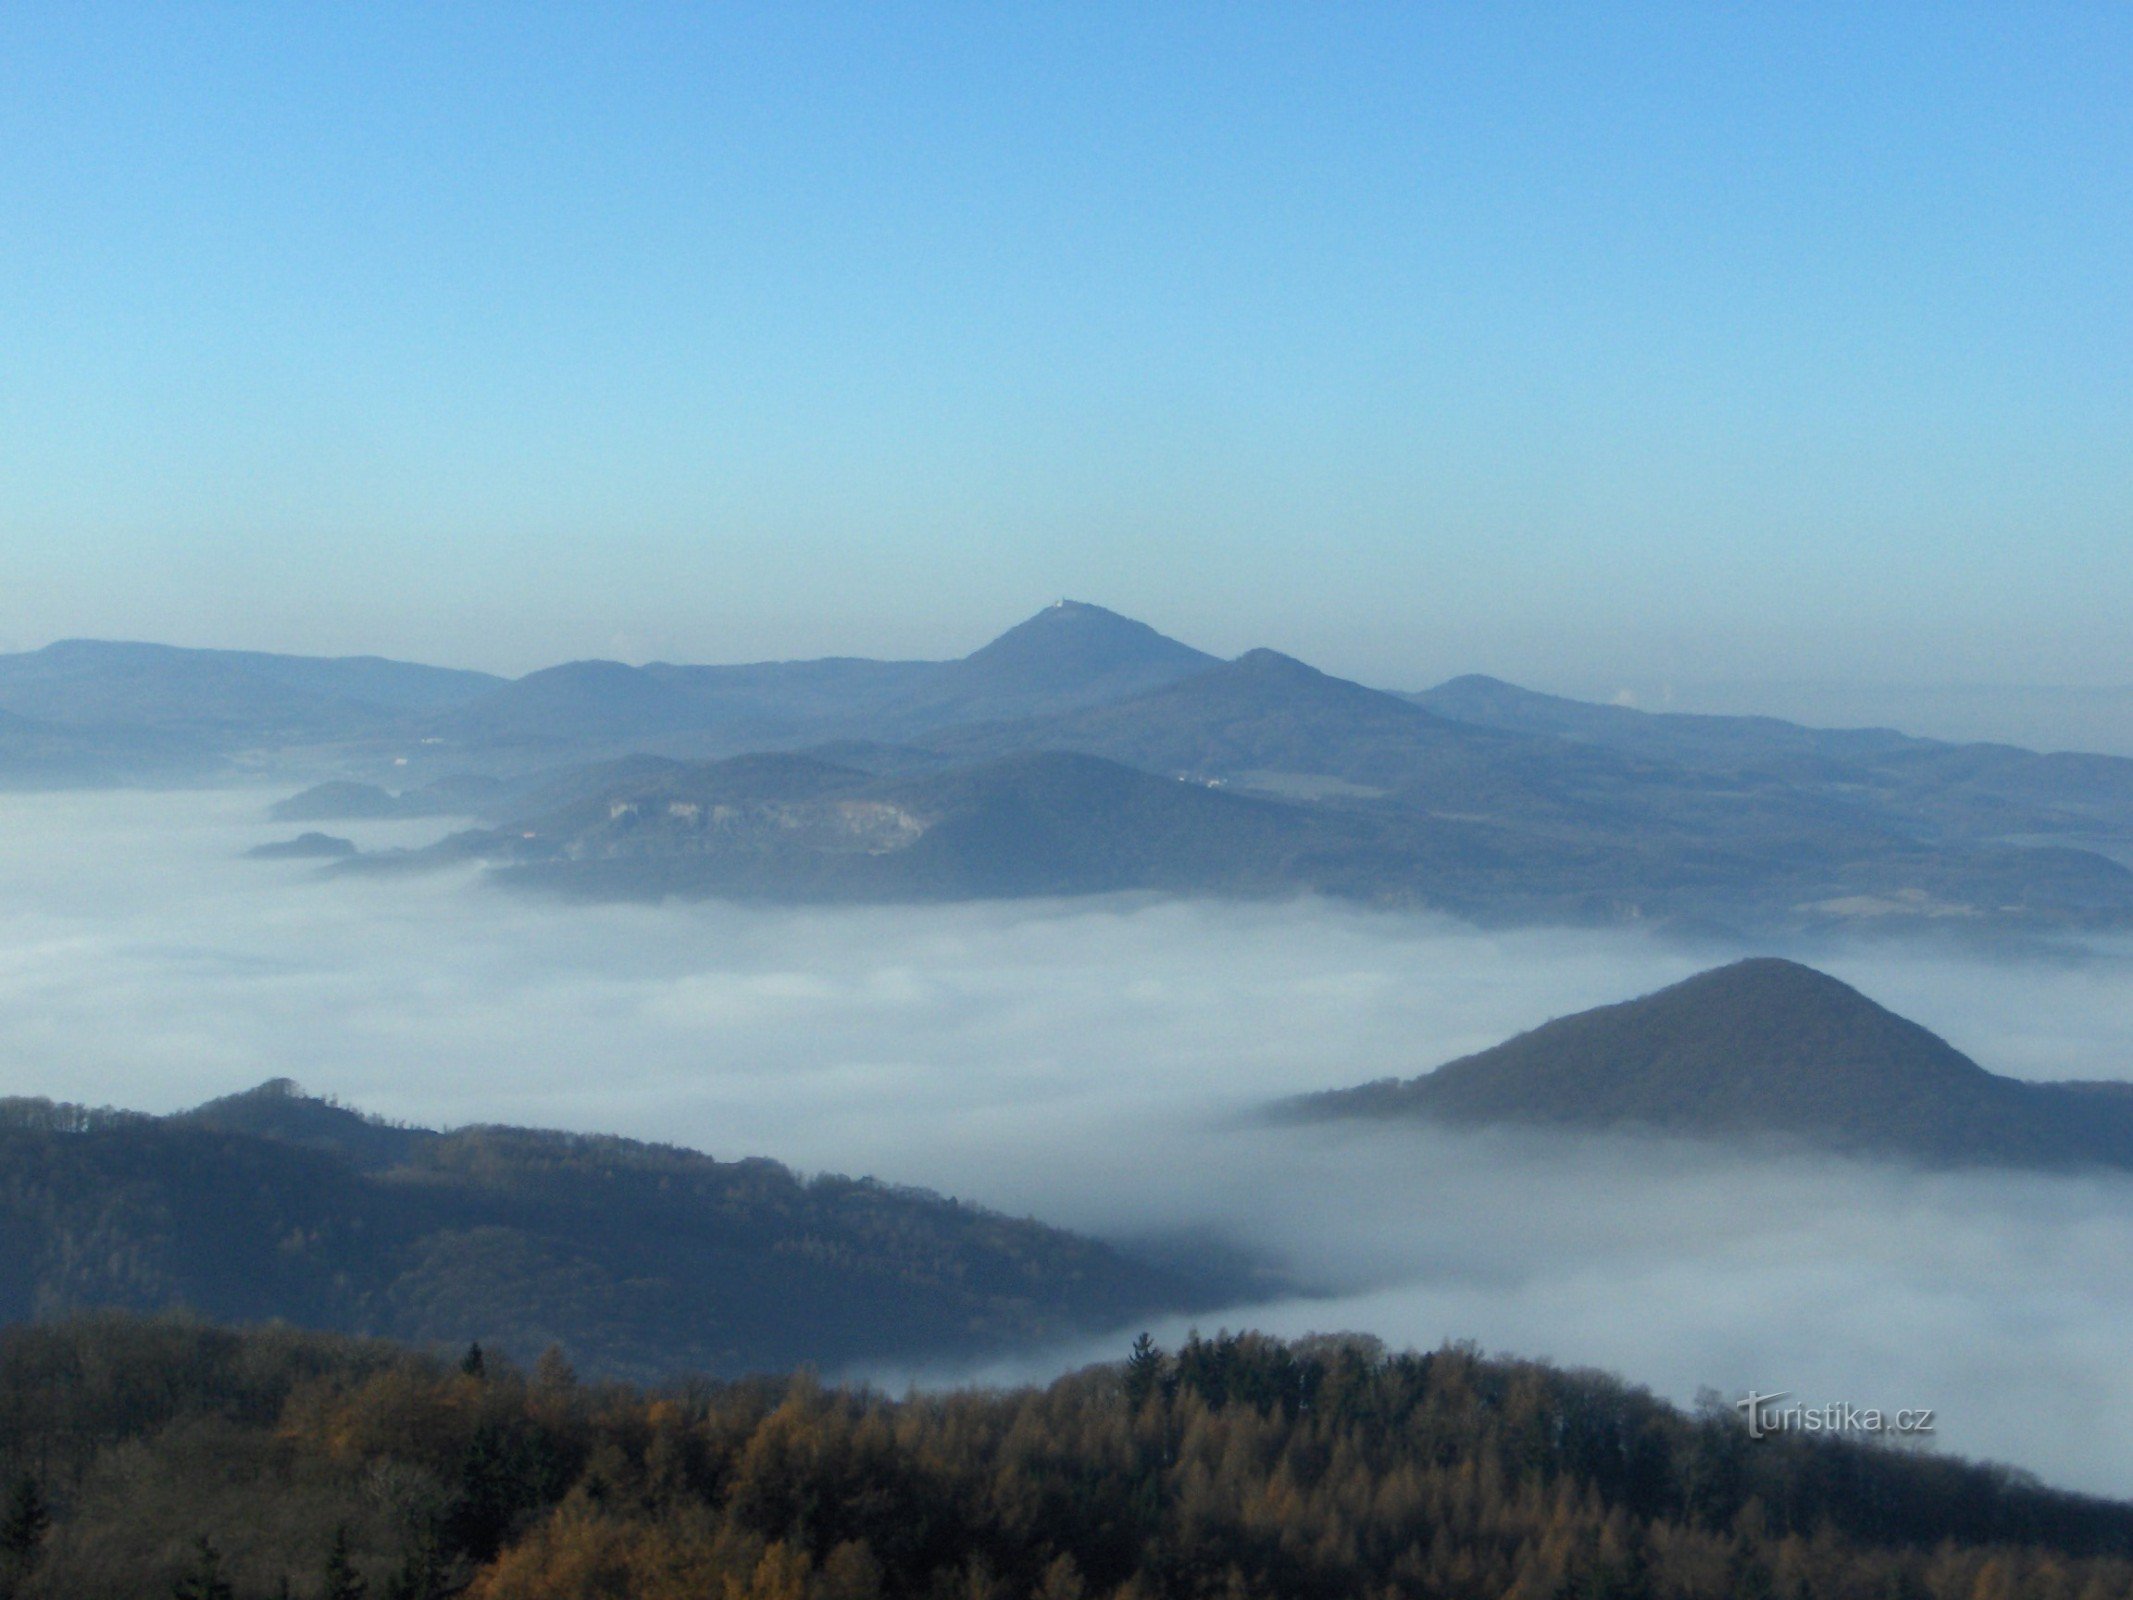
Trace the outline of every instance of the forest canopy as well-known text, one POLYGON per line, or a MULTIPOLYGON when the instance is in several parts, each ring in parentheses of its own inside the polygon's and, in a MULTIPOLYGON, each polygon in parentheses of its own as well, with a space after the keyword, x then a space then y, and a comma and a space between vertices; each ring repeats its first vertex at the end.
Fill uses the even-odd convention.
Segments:
POLYGON ((646 1389, 584 1383, 557 1350, 526 1372, 476 1346, 450 1359, 371 1341, 108 1315, 0 1334, 0 1470, 14 1489, 0 1523, 0 1595, 25 1600, 117 1595, 510 1600, 603 1596, 832 1600, 1108 1596, 1669 1597, 1812 1596, 1838 1600, 2100 1600, 2133 1592, 2133 1506, 2051 1491, 2006 1470, 1829 1436, 1752 1437, 1728 1406, 1684 1412, 1606 1376, 1484 1356, 1467 1346, 1394 1354, 1359 1336, 1283 1342, 1251 1334, 1194 1336, 1173 1352, 1142 1339, 1123 1360, 1030 1389, 885 1396, 796 1376, 646 1389))

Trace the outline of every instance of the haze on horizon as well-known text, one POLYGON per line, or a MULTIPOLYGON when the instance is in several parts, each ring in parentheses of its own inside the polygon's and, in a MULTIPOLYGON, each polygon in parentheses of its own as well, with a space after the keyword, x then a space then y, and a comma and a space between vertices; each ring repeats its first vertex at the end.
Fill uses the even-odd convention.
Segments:
POLYGON ((574 656, 719 661, 828 654, 955 656, 1060 592, 1095 599, 1224 656, 1268 644, 1367 682, 1411 688, 1476 669, 1563 692, 2018 736, 2043 710, 1930 712, 1930 691, 2126 685, 2128 426, 2127 13, 2101 5, 1718 14, 1679 4, 1542 16, 1474 8, 689 8, 473 7, 257 12, 25 4, 0 16, 0 282, 0 648, 84 635, 319 653, 373 652, 516 672, 574 656))

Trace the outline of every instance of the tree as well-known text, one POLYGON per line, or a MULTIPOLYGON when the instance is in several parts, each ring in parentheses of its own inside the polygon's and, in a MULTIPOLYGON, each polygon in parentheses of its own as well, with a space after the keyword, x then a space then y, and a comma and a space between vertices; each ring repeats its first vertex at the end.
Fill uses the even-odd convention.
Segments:
POLYGON ((387 1600, 436 1600, 445 1591, 445 1565, 442 1551, 434 1534, 425 1532, 413 1541, 405 1556, 400 1571, 393 1575, 386 1589, 387 1600))
POLYGON ((1061 1554, 1045 1569, 1035 1594, 1035 1600, 1084 1600, 1085 1586, 1079 1569, 1071 1555, 1061 1554))
POLYGON ((577 1374, 559 1344, 551 1344, 543 1351, 536 1364, 534 1378, 536 1389, 552 1395, 567 1395, 576 1388, 577 1374))
POLYGON ((864 1540, 842 1542, 832 1549, 824 1562, 814 1587, 815 1600, 879 1600, 883 1586, 883 1569, 864 1540))
POLYGON ((190 1568, 172 1584, 172 1600, 234 1600, 234 1589, 222 1575, 220 1550, 203 1534, 196 1542, 194 1558, 190 1568))
POLYGON ((365 1600, 367 1585, 353 1568, 346 1525, 336 1527, 324 1564, 320 1594, 322 1600, 365 1600))
POLYGON ((4 1515, 0 1515, 0 1551, 25 1563, 35 1555, 50 1525, 50 1516, 38 1483, 33 1476, 25 1474, 18 1481, 8 1500, 4 1515))
POLYGON ((1126 1397, 1131 1408, 1137 1412, 1152 1393, 1160 1379, 1164 1360, 1163 1352, 1156 1346, 1149 1333, 1143 1331, 1133 1343, 1127 1361, 1124 1381, 1126 1397))
POLYGON ((486 1360, 481 1344, 475 1340, 469 1346, 460 1363, 460 1370, 464 1375, 479 1379, 486 1377, 486 1360))

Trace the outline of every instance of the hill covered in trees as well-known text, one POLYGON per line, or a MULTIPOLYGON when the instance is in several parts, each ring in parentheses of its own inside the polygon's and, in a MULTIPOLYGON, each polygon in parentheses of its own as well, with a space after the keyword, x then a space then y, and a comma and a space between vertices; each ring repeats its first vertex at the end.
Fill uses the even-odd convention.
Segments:
MULTIPOLYGON (((427 854, 436 863, 476 857, 497 866, 504 884, 590 897, 720 896, 785 901, 928 901, 1144 890, 1235 895, 1278 894, 1307 886, 1412 899, 1419 889, 1412 873, 1387 860, 1374 828, 1081 755, 1042 751, 959 768, 881 774, 798 755, 757 755, 707 763, 640 765, 578 785, 562 779, 550 791, 556 804, 500 828, 454 836, 427 854)), ((389 854, 348 862, 350 870, 405 870, 423 858, 389 854)))
POLYGON ((488 1126, 443 1133, 379 1123, 276 1083, 167 1119, 17 1100, 0 1103, 0 1321, 20 1322, 92 1307, 187 1308, 212 1317, 460 1343, 475 1339, 529 1353, 558 1342, 589 1372, 653 1379, 685 1369, 719 1373, 1005 1350, 1166 1310, 1209 1305, 1240 1290, 1222 1271, 1151 1266, 1101 1243, 921 1191, 829 1175, 807 1179, 768 1159, 721 1161, 692 1151, 610 1138, 488 1126))
POLYGON ((1508 1123, 1596 1129, 1631 1128, 1708 1138, 1775 1138, 1855 1153, 1893 1154, 1938 1163, 2133 1167, 2133 1096, 2107 1084, 2027 1082, 1992 1074, 1923 1027, 1895 1015, 1837 979, 1792 961, 1759 957, 1709 971, 1646 997, 1561 1018, 1415 1079, 1384 1081, 1291 1101, 1286 1112, 1307 1118, 1420 1116, 1453 1123, 1508 1123))
POLYGON ((879 1600, 1184 1600, 1189 1597, 1373 1600, 1762 1600, 2106 1600, 2133 1592, 2133 1506, 2051 1491, 2013 1472, 1828 1434, 1772 1433, 1756 1439, 1722 1402, 1688 1414, 1602 1375, 1483 1357, 1467 1347, 1389 1355, 1367 1339, 1194 1338, 1172 1353, 1141 1340, 1125 1363, 1072 1374, 1044 1388, 887 1397, 791 1377, 645 1391, 585 1384, 552 1353, 529 1374, 475 1351, 445 1362, 380 1343, 107 1316, 0 1333, 0 1472, 12 1487, 0 1525, 0 1594, 14 1600, 136 1596, 525 1600, 879 1600))

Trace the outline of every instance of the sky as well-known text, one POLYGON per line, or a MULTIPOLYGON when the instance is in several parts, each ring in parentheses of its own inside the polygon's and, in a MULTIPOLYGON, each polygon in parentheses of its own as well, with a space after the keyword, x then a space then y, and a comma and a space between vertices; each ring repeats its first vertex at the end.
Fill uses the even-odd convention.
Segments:
POLYGON ((577 656, 714 661, 827 654, 959 655, 1061 594, 1103 603, 1221 654, 1269 644, 1365 681, 1412 688, 1469 669, 1578 693, 1631 685, 1692 700, 1719 684, 2124 686, 2123 619, 2132 607, 2133 12, 2119 6, 630 5, 140 6, 20 1, 0 14, 0 649, 83 635, 324 653, 373 652, 514 672, 577 656))

